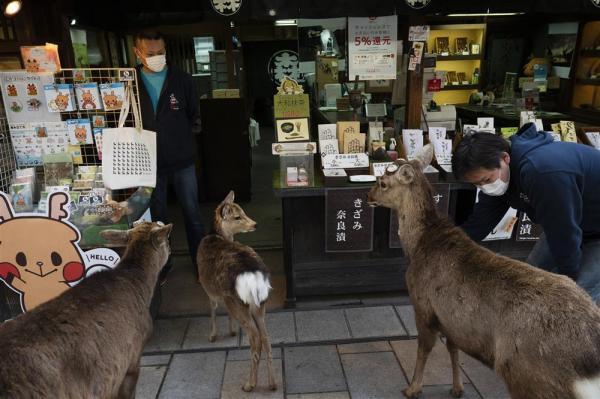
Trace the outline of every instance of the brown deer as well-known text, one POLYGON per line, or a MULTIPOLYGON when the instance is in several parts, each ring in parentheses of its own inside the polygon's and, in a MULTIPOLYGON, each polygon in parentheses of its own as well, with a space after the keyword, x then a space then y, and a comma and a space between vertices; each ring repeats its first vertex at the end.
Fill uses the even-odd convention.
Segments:
POLYGON ((600 311, 587 294, 568 278, 541 270, 519 261, 495 254, 471 241, 464 232, 437 214, 432 197, 432 190, 422 170, 432 160, 432 148, 428 144, 415 161, 400 160, 390 166, 369 194, 370 205, 395 209, 398 214, 400 239, 410 262, 406 274, 409 295, 414 306, 418 334, 418 351, 414 375, 410 384, 403 392, 407 398, 416 398, 421 390, 426 359, 436 342, 438 333, 444 334, 452 363, 453 381, 452 396, 459 397, 463 392, 457 350, 462 350, 495 370, 504 379, 512 399, 535 399, 600 398, 600 311))
POLYGON ((267 354, 268 377, 269 388, 273 391, 277 389, 272 366, 272 354, 265 321, 265 305, 271 286, 269 280, 269 271, 257 253, 251 248, 234 241, 234 234, 255 231, 257 224, 247 216, 241 207, 234 203, 235 194, 232 190, 222 203, 216 208, 214 226, 216 234, 207 235, 201 242, 198 251, 197 260, 199 280, 210 299, 211 305, 211 329, 209 340, 213 341, 217 338, 216 309, 221 300, 225 305, 229 314, 229 327, 231 335, 235 335, 232 326, 232 317, 239 322, 249 339, 251 354, 251 369, 249 379, 243 387, 243 391, 252 391, 257 383, 258 366, 263 348, 267 354))
POLYGON ((134 398, 142 349, 152 333, 152 321, 149 311, 150 303, 160 270, 165 264, 169 254, 168 236, 172 226, 155 223, 142 223, 127 231, 107 230, 101 234, 110 241, 127 245, 123 258, 114 270, 95 273, 57 297, 0 326, 0 398, 134 398))

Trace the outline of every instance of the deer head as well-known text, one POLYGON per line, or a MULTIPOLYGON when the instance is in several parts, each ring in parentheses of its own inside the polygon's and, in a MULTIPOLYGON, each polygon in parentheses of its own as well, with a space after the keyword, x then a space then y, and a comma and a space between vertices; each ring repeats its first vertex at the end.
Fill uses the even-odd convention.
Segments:
POLYGON ((431 202, 431 188, 422 170, 431 163, 433 156, 433 148, 429 143, 417 154, 416 159, 409 161, 400 159, 393 164, 387 167, 385 174, 378 179, 377 183, 368 194, 368 201, 370 206, 381 206, 394 209, 402 213, 408 205, 409 208, 424 202, 431 202))
POLYGON ((221 203, 217 208, 215 212, 215 219, 214 226, 216 231, 225 238, 232 240, 235 234, 251 232, 255 231, 257 227, 257 223, 246 215, 243 209, 239 205, 234 203, 235 197, 234 191, 230 191, 226 198, 221 203))

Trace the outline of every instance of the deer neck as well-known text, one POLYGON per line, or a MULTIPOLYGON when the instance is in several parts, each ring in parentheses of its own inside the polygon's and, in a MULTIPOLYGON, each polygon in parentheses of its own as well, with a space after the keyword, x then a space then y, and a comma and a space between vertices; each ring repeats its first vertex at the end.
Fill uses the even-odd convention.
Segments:
POLYGON ((414 215, 409 216, 401 210, 397 210, 399 227, 398 232, 401 243, 404 250, 409 256, 409 257, 417 250, 418 244, 424 232, 424 227, 422 221, 414 215))
POLYGON ((139 241, 129 245, 120 261, 120 264, 135 267, 135 273, 133 278, 137 280, 140 290, 143 294, 144 301, 149 305, 153 294, 154 288, 157 282, 161 266, 158 260, 158 255, 155 248, 149 243, 139 241))
POLYGON ((224 229, 219 225, 215 224, 214 228, 215 228, 216 233, 224 239, 228 241, 233 242, 234 240, 234 233, 225 229, 224 229))

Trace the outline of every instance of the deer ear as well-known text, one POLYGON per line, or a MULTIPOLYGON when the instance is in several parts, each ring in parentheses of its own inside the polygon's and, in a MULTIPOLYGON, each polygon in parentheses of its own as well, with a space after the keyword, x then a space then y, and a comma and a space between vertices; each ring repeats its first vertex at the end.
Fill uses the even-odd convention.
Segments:
POLYGON ((415 158, 419 163, 421 167, 421 169, 423 169, 430 165, 432 161, 433 157, 433 153, 434 153, 432 144, 427 144, 416 154, 416 158, 415 158))
POLYGON ((4 193, 0 192, 0 223, 7 221, 13 218, 13 213, 8 199, 4 193))
POLYGON ((55 220, 60 221, 68 217, 68 213, 66 207, 69 201, 69 196, 62 192, 57 192, 50 195, 49 202, 48 212, 48 217, 55 220))
POLYGON ((100 236, 102 237, 107 241, 114 244, 125 244, 128 242, 130 233, 129 234, 129 230, 117 230, 107 229, 109 230, 104 230, 100 232, 100 236))
POLYGON ((223 202, 226 203, 230 204, 234 203, 235 198, 235 194, 233 190, 232 189, 224 200, 223 202))
POLYGON ((394 174, 394 177, 402 184, 409 184, 414 180, 415 176, 415 171, 412 165, 408 164, 404 164, 404 165, 400 167, 398 171, 394 174))

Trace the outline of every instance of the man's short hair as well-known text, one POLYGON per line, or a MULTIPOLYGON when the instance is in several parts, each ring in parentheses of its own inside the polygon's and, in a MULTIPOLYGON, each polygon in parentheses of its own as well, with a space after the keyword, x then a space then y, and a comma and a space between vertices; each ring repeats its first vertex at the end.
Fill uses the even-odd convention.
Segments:
POLYGON ((459 180, 463 180, 466 175, 471 172, 480 168, 491 169, 500 168, 500 161, 502 152, 510 153, 510 145, 504 138, 495 134, 481 132, 465 136, 458 145, 452 159, 452 166, 455 177, 459 180))
POLYGON ((134 39, 135 46, 138 46, 141 41, 144 40, 163 40, 164 42, 164 37, 159 31, 152 29, 145 29, 140 31, 135 34, 134 39))

